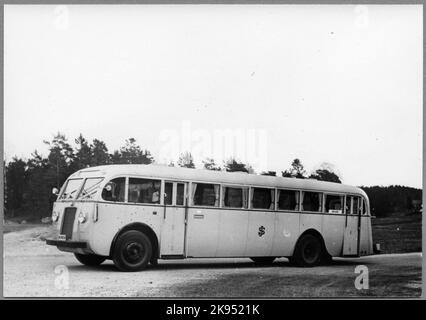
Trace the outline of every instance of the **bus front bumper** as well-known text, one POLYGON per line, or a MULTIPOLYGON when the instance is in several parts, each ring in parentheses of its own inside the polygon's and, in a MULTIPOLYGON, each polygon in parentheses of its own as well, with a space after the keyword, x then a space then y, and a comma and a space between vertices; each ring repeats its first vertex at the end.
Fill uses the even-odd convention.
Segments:
POLYGON ((74 241, 64 240, 50 239, 46 239, 46 244, 49 245, 55 246, 59 248, 76 249, 85 249, 87 248, 87 244, 86 242, 74 241))

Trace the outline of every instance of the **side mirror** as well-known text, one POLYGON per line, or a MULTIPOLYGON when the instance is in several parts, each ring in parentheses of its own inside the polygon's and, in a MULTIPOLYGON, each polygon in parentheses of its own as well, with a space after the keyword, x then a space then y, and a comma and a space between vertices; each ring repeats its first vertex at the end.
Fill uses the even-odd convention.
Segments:
POLYGON ((52 194, 57 195, 58 195, 58 191, 59 192, 57 188, 55 187, 53 188, 52 189, 52 194))

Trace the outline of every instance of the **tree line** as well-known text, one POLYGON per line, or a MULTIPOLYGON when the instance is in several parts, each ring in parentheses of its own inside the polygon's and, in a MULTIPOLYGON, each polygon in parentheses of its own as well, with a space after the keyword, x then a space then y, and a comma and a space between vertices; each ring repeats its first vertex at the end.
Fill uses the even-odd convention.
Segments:
MULTIPOLYGON (((60 188, 69 175, 83 168, 111 164, 148 164, 157 162, 149 151, 140 147, 134 138, 126 139, 124 145, 111 153, 103 140, 94 139, 90 142, 80 134, 75 140, 75 147, 71 146, 64 134, 58 132, 51 141, 43 141, 48 147, 48 155, 45 157, 35 150, 27 160, 14 156, 10 162, 4 163, 5 217, 28 216, 34 219, 38 219, 51 214, 49 206, 53 187, 60 188)), ((378 216, 397 210, 407 209, 412 199, 421 199, 421 190, 404 187, 396 186, 394 187, 363 187, 369 196, 375 212, 378 216)), ((341 183, 339 176, 328 167, 321 167, 308 175, 300 159, 294 159, 289 168, 280 172, 281 176, 302 179, 306 178, 341 183)), ((202 162, 203 169, 210 170, 232 172, 239 171, 255 174, 254 169, 249 165, 231 157, 220 165, 210 158, 206 158, 202 162)), ((184 152, 179 157, 176 163, 171 162, 166 165, 190 168, 195 168, 194 159, 190 152, 184 152)), ((258 173, 264 175, 277 176, 277 171, 266 171, 258 173)))
POLYGON ((385 186, 369 186, 371 187, 361 186, 368 196, 370 201, 370 209, 373 215, 380 217, 386 216, 397 213, 415 213, 420 208, 416 208, 414 201, 421 201, 422 197, 422 190, 420 189, 397 185, 385 186))

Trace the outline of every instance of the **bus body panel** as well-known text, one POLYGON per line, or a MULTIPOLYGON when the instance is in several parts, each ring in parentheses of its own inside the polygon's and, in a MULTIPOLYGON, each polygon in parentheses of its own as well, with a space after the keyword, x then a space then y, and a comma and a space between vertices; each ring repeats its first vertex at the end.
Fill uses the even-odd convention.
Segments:
POLYGON ((220 216, 219 225, 218 244, 215 256, 220 257, 235 257, 242 256, 245 254, 247 243, 248 222, 249 212, 246 210, 228 210, 224 209, 222 210, 216 210, 210 214, 216 214, 220 216))
POLYGON ((89 246, 96 254, 100 255, 109 256, 112 242, 116 234, 124 227, 132 223, 142 223, 150 227, 158 236, 160 233, 162 215, 161 214, 161 206, 154 206, 128 205, 109 203, 98 203, 98 222, 89 221, 93 225, 90 239, 80 239, 83 240, 89 240, 89 246))
POLYGON ((293 253, 295 245, 299 237, 300 233, 299 226, 300 220, 300 216, 299 212, 277 212, 275 215, 275 230, 271 255, 279 257, 282 256, 291 256, 293 253))
POLYGON ((251 211, 249 213, 249 218, 247 236, 247 245, 246 250, 244 256, 252 257, 261 256, 270 256, 272 251, 272 247, 274 235, 275 223, 275 212, 251 211))
POLYGON ((359 219, 360 219, 358 215, 347 215, 347 221, 345 230, 344 234, 343 251, 343 256, 351 256, 358 255, 358 227, 359 219))
POLYGON ((307 230, 311 229, 315 230, 321 234, 322 234, 322 229, 323 215, 321 214, 307 213, 309 214, 301 214, 300 217, 300 234, 302 234, 307 230))
MULTIPOLYGON (((93 220, 93 216, 96 209, 97 203, 93 202, 84 203, 80 202, 73 204, 77 209, 75 221, 74 222, 76 227, 74 229, 73 240, 78 241, 86 241, 90 243, 93 236, 93 225, 92 227, 93 220), (78 223, 78 213, 84 213, 87 221, 84 223, 78 223)), ((88 250, 92 250, 90 246, 89 246, 88 250)))
POLYGON ((339 256, 342 254, 345 225, 346 217, 344 214, 337 214, 333 215, 324 215, 323 218, 322 230, 322 234, 327 251, 331 256, 339 256))
POLYGON ((186 255, 189 257, 215 257, 216 255, 219 231, 220 214, 208 211, 215 211, 214 209, 196 208, 188 208, 187 235, 187 242, 186 255))
POLYGON ((161 208, 160 216, 164 218, 161 229, 161 238, 157 234, 158 239, 161 239, 160 250, 160 256, 165 255, 184 255, 185 233, 185 208, 183 207, 166 206, 165 208, 161 208))
MULTIPOLYGON (((291 256, 300 235, 310 228, 321 234, 328 252, 333 256, 341 256, 346 253, 357 255, 357 239, 358 215, 328 214, 320 212, 291 212, 270 210, 238 209, 196 207, 192 206, 184 207, 165 206, 161 204, 146 204, 123 202, 112 202, 103 200, 99 191, 96 198, 82 201, 60 200, 55 202, 53 211, 58 213, 59 219, 55 223, 60 235, 64 211, 70 207, 76 208, 71 241, 87 242, 87 249, 66 249, 73 252, 88 253, 109 256, 112 242, 117 233, 125 226, 135 222, 142 223, 152 228, 158 238, 160 255, 180 255, 188 257, 222 257, 291 256), (78 222, 79 213, 84 213, 87 220, 83 223, 78 222), (96 211, 98 218, 96 222, 93 218, 96 211)), ((83 169, 69 177, 78 178, 103 177, 104 181, 99 185, 100 191, 112 179, 118 177, 137 177, 162 180, 162 187, 167 180, 192 182, 193 181, 226 185, 232 184, 248 187, 262 187, 316 191, 321 193, 336 192, 340 194, 355 195, 365 198, 367 208, 366 216, 361 216, 361 230, 359 242, 360 255, 373 254, 373 245, 371 221, 368 196, 361 189, 339 184, 301 179, 261 176, 239 173, 205 172, 209 170, 162 167, 147 165, 130 165, 83 169)))
MULTIPOLYGON (((72 233, 71 237, 66 240, 76 241, 80 241, 89 242, 92 236, 92 228, 90 222, 91 221, 93 212, 97 204, 93 202, 79 203, 81 202, 55 202, 53 208, 53 212, 57 213, 59 218, 56 227, 58 235, 65 237, 62 233, 62 229, 64 222, 65 214, 65 210, 68 209, 75 208, 75 211, 72 229, 72 233), (84 213, 88 222, 84 223, 79 223, 78 218, 81 213, 84 213)), ((80 253, 93 253, 93 251, 90 246, 85 249, 72 250, 65 248, 60 248, 60 250, 65 251, 70 251, 80 253)))
POLYGON ((360 255, 368 255, 373 254, 373 243, 371 235, 371 219, 368 217, 362 216, 361 219, 360 250, 360 255))

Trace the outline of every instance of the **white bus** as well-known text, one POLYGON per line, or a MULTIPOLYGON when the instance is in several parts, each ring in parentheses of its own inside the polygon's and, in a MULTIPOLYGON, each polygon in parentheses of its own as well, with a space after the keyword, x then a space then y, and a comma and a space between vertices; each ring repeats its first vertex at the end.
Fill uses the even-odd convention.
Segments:
POLYGON ((159 259, 248 257, 257 263, 270 263, 277 257, 287 257, 295 265, 309 267, 327 262, 333 257, 354 257, 373 254, 372 228, 368 196, 359 188, 341 184, 311 180, 258 175, 239 172, 234 173, 151 165, 109 165, 83 169, 71 175, 62 187, 53 208, 52 219, 57 226, 58 236, 54 239, 48 239, 47 244, 56 246, 59 250, 73 252, 78 260, 85 265, 98 265, 107 259, 112 259, 117 268, 123 271, 136 271, 144 269, 148 263, 155 265, 159 259))

